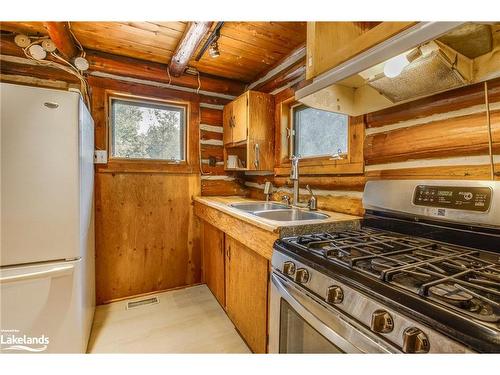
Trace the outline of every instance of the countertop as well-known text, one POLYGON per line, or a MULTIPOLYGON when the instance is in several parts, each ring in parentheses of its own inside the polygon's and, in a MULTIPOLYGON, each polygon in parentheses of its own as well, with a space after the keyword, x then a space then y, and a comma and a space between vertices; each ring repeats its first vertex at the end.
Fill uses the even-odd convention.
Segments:
POLYGON ((193 198, 195 201, 218 210, 240 220, 270 232, 277 234, 279 238, 316 232, 335 231, 354 229, 358 228, 361 217, 335 212, 319 210, 317 212, 326 213, 329 217, 326 219, 299 221, 277 221, 262 218, 230 206, 231 203, 250 202, 263 202, 256 200, 250 199, 238 196, 198 196, 193 198))

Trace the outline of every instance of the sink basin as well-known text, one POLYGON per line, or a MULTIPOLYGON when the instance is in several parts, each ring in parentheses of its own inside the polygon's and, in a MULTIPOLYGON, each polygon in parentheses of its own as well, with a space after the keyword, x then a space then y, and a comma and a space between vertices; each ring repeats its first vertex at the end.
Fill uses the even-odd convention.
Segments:
POLYGON ((271 220, 280 221, 293 221, 312 220, 316 220, 325 219, 329 217, 328 215, 321 213, 306 211, 295 209, 288 209, 286 210, 281 210, 261 211, 253 212, 253 214, 259 217, 271 220))
POLYGON ((254 212, 259 211, 278 210, 289 209, 288 205, 278 203, 266 202, 257 202, 253 203, 234 203, 229 206, 236 208, 237 208, 241 210, 253 213, 254 212))

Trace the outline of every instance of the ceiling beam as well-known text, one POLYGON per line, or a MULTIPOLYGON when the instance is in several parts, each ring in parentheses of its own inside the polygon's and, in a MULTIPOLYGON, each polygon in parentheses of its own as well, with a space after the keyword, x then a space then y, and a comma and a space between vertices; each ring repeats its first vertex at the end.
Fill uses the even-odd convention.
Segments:
POLYGON ((201 41, 209 30, 213 22, 189 22, 183 35, 177 46, 173 56, 172 57, 169 66, 171 76, 178 77, 184 73, 189 61, 195 52, 201 41))
POLYGON ((67 22, 43 22, 44 26, 47 30, 48 34, 50 38, 54 43, 59 51, 65 58, 70 60, 78 54, 78 48, 77 48, 69 30, 69 26, 67 22))

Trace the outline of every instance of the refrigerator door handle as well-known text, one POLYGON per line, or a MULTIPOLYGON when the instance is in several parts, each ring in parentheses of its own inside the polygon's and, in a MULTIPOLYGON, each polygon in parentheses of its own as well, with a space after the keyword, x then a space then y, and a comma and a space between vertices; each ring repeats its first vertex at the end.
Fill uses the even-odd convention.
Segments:
POLYGON ((5 269, 0 270, 0 284, 5 284, 33 279, 46 278, 53 278, 72 274, 75 267, 75 262, 61 263, 28 267, 5 269))

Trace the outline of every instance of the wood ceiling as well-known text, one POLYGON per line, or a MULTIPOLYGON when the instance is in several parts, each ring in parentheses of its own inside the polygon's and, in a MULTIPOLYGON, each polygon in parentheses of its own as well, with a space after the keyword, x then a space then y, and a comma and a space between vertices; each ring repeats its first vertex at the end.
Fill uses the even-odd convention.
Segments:
MULTIPOLYGON (((238 80, 247 83, 252 82, 299 45, 304 43, 306 38, 306 22, 225 22, 218 42, 221 55, 217 58, 211 58, 207 51, 198 63, 192 57, 188 65, 195 67, 202 73, 238 80)), ((155 62, 168 64, 187 26, 187 22, 71 22, 71 29, 76 37, 86 49, 93 50, 155 62)), ((31 35, 47 35, 47 31, 41 22, 1 22, 0 30, 31 35)), ((208 36, 200 43, 200 49, 208 36)))

